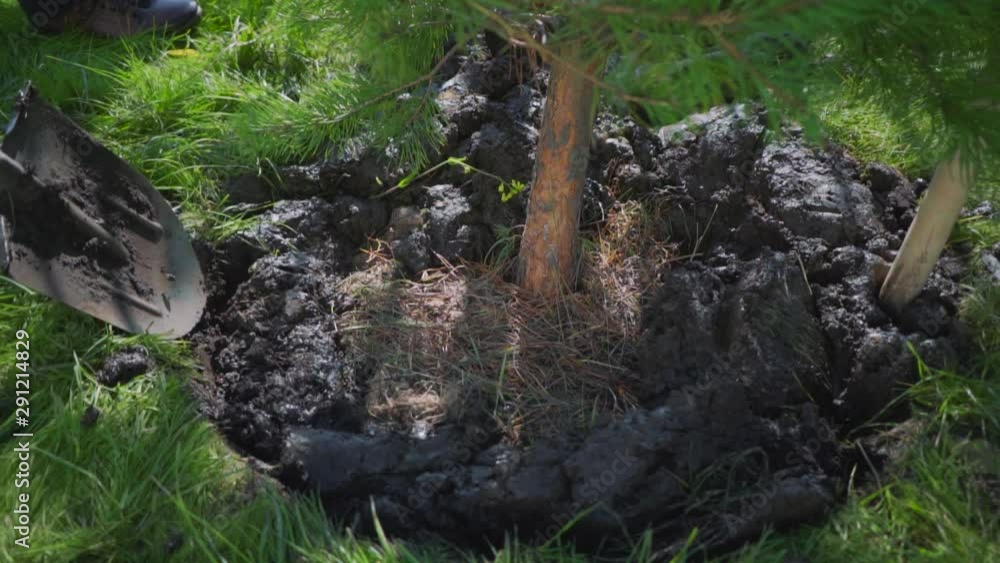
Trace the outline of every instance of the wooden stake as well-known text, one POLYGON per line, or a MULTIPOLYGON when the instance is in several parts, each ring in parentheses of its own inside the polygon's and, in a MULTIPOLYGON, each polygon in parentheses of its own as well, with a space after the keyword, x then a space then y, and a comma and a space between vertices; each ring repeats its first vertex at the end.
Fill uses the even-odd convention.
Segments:
POLYGON ((952 158, 939 164, 915 218, 908 231, 900 249, 894 260, 889 273, 880 290, 880 300, 891 310, 900 311, 920 293, 943 249, 958 218, 973 180, 972 171, 963 168, 958 151, 952 158))

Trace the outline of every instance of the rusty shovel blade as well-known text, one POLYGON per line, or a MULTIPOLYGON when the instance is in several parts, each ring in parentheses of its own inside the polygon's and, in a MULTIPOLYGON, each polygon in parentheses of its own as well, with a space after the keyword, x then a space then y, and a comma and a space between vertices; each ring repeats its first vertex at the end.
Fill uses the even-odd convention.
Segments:
POLYGON ((2 221, 0 257, 6 259, 6 274, 14 281, 131 333, 149 333, 177 339, 189 332, 200 319, 206 301, 201 267, 186 232, 170 206, 149 181, 45 101, 30 84, 18 95, 14 115, 0 148, 0 214, 2 221))

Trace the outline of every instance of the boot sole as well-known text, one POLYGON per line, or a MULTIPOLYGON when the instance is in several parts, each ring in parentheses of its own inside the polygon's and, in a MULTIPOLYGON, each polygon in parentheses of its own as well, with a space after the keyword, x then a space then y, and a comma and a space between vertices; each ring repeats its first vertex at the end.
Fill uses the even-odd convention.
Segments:
POLYGON ((201 20, 203 15, 203 11, 200 5, 199 5, 196 12, 193 14, 184 22, 167 26, 166 31, 173 33, 181 33, 189 30, 197 25, 201 20))

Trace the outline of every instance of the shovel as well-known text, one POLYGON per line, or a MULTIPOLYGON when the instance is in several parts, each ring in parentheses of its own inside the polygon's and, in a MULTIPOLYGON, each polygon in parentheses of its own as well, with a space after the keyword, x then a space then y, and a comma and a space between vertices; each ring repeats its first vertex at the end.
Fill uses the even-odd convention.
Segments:
POLYGON ((0 145, 0 269, 12 280, 130 333, 148 333, 176 339, 188 333, 200 319, 206 299, 202 272, 189 238, 169 204, 144 177, 43 100, 30 83, 18 94, 13 118, 0 145))

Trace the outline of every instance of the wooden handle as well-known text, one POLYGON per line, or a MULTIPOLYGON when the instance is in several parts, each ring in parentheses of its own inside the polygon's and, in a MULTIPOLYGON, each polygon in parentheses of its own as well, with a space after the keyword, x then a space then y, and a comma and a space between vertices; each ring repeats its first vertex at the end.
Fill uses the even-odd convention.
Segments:
POLYGON ((952 158, 939 164, 915 218, 908 231, 887 277, 880 290, 880 299, 890 310, 899 311, 919 294, 939 258, 964 205, 969 188, 973 181, 971 171, 963 169, 959 153, 957 151, 952 158))

